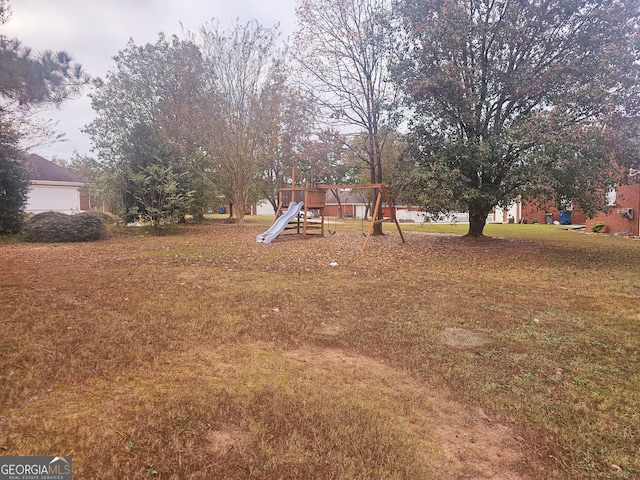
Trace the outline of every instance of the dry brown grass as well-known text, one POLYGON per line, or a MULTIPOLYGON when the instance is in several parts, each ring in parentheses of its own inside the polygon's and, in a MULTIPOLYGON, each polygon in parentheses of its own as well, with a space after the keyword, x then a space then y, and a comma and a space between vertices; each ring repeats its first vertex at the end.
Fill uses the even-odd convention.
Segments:
POLYGON ((505 226, 491 232, 502 237, 471 242, 454 235, 406 231, 407 244, 401 244, 394 233, 373 240, 364 253, 358 224, 340 226, 338 235, 309 239, 286 237, 269 246, 253 243, 265 226, 234 227, 220 224, 188 227, 172 236, 122 236, 100 243, 42 245, 0 244, 0 311, 3 333, 0 343, 0 455, 73 454, 75 478, 227 478, 231 479, 408 478, 636 478, 640 473, 639 407, 640 241, 565 232, 548 226, 505 226))

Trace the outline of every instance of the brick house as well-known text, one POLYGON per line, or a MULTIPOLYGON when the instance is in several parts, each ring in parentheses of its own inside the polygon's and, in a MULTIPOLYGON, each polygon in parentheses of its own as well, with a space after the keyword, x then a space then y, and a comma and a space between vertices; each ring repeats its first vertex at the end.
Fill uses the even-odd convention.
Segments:
MULTIPOLYGON (((364 218, 365 212, 368 213, 369 202, 360 190, 348 190, 340 189, 338 193, 340 200, 340 206, 342 209, 342 216, 354 218, 364 218)), ((325 215, 332 216, 340 216, 338 201, 331 190, 327 190, 325 197, 325 215)))
POLYGON ((602 212, 598 214, 593 218, 588 218, 577 205, 568 206, 567 210, 561 211, 555 206, 551 204, 542 205, 534 201, 523 204, 522 209, 522 216, 529 223, 547 223, 558 222, 562 224, 571 224, 586 225, 587 231, 591 231, 591 227, 598 222, 603 222, 605 226, 602 233, 627 233, 634 236, 640 236, 640 182, 619 185, 609 194, 609 206, 610 210, 606 213, 602 212), (569 222, 563 221, 569 219, 569 222))
POLYGON ((591 219, 587 219, 586 224, 587 231, 591 231, 592 225, 600 221, 604 223, 603 233, 628 233, 634 236, 640 236, 640 182, 631 184, 618 185, 610 197, 610 202, 611 210, 607 213, 600 213, 591 219))
POLYGON ((554 204, 541 204, 535 201, 530 201, 522 204, 522 218, 529 223, 539 223, 541 224, 557 222, 562 224, 585 225, 587 220, 586 216, 579 206, 571 204, 566 209, 562 210, 558 209, 554 204))

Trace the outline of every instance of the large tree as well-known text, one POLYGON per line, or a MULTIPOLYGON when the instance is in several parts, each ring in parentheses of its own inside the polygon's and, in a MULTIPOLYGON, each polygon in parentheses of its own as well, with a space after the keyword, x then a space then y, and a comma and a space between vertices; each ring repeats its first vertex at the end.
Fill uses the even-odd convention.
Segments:
POLYGON ((241 24, 237 23, 227 32, 213 22, 201 26, 197 43, 205 61, 207 80, 201 127, 201 144, 207 155, 199 170, 204 178, 216 185, 220 192, 224 193, 235 207, 238 226, 243 226, 245 211, 251 202, 258 199, 260 183, 267 164, 266 157, 273 153, 270 143, 276 138, 281 122, 286 78, 283 66, 283 53, 278 46, 278 27, 265 27, 256 22, 241 24))
MULTIPOLYGON (((109 71, 104 79, 95 79, 95 91, 90 96, 97 117, 84 128, 91 138, 102 169, 99 184, 119 189, 120 204, 116 211, 124 215, 137 205, 138 212, 146 215, 144 203, 139 202, 140 190, 136 185, 142 176, 151 177, 150 172, 170 172, 164 176, 171 183, 177 180, 181 193, 196 191, 196 197, 204 198, 204 186, 197 182, 196 175, 186 173, 188 165, 202 156, 195 133, 200 125, 195 122, 199 114, 203 67, 199 50, 193 43, 173 37, 168 39, 161 33, 156 43, 137 46, 132 39, 115 58, 115 68, 109 71)), ((182 207, 177 210, 173 207, 166 218, 175 218, 174 212, 183 213, 182 207)), ((113 200, 106 187, 102 192, 107 200, 113 200)))
POLYGON ((488 213, 496 205, 506 206, 520 195, 524 198, 571 200, 581 205, 587 213, 594 213, 603 203, 607 185, 612 184, 621 167, 637 154, 630 142, 636 134, 639 60, 637 47, 639 11, 636 0, 404 0, 400 6, 406 29, 407 44, 403 46, 404 59, 396 68, 396 82, 403 87, 414 115, 410 127, 413 159, 405 162, 405 194, 428 210, 468 209, 470 217, 469 236, 481 237, 488 213))
POLYGON ((190 188, 192 184, 186 164, 176 161, 178 154, 173 144, 166 139, 155 125, 137 123, 132 130, 123 152, 128 161, 119 168, 123 199, 127 220, 131 221, 140 218, 149 222, 154 226, 176 222, 184 217, 188 210, 194 193, 190 188))
MULTIPOLYGON (((369 183, 381 183, 383 178, 381 154, 388 133, 395 129, 399 119, 396 107, 397 92, 393 83, 389 81, 389 67, 393 52, 393 20, 390 0, 300 0, 296 11, 299 24, 295 37, 295 50, 305 78, 305 83, 321 106, 330 124, 346 133, 357 135, 364 139, 353 152, 369 167, 369 183)), ((377 223, 375 233, 382 233, 381 225, 377 223)), ((347 142, 347 146, 356 144, 347 142)))

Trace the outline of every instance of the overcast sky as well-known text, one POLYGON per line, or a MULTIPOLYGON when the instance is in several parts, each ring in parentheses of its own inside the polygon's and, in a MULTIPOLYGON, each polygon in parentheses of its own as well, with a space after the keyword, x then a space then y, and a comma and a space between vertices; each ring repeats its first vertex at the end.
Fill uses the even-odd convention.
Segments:
MULTIPOLYGON (((10 37, 16 37, 37 52, 49 49, 54 51, 65 50, 94 77, 103 77, 114 66, 113 57, 124 48, 131 37, 137 46, 156 42, 159 33, 182 35, 181 23, 186 30, 195 30, 203 24, 215 18, 223 28, 228 28, 237 17, 242 23, 254 19, 268 27, 280 22, 280 30, 285 37, 293 32, 295 25, 295 0, 9 0, 12 13, 10 21, 2 27, 2 33, 10 37)), ((47 111, 47 115, 59 122, 58 130, 65 133, 68 140, 33 152, 49 158, 56 157, 69 159, 75 150, 82 154, 88 153, 91 147, 90 140, 79 130, 95 117, 86 93, 82 97, 68 101, 58 110, 47 111)))

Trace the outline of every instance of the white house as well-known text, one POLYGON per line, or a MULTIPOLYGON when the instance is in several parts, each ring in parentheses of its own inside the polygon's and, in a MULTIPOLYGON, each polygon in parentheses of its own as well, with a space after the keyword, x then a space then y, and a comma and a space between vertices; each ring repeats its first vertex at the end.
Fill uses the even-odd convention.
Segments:
POLYGON ((275 211, 271 203, 267 200, 261 200, 261 201, 257 203, 254 210, 256 215, 266 215, 273 216, 275 215, 275 211))
POLYGON ((35 154, 30 154, 25 157, 24 163, 29 174, 30 186, 27 203, 25 210, 29 212, 55 211, 71 213, 89 209, 88 202, 81 193, 81 189, 90 181, 35 154))

